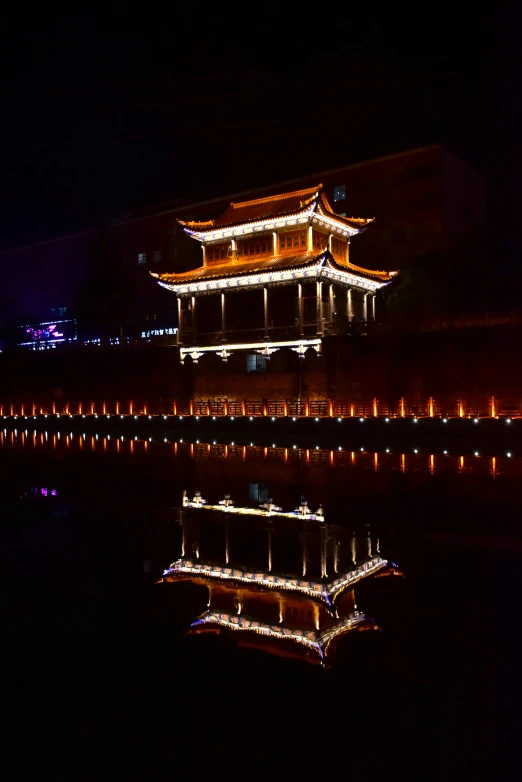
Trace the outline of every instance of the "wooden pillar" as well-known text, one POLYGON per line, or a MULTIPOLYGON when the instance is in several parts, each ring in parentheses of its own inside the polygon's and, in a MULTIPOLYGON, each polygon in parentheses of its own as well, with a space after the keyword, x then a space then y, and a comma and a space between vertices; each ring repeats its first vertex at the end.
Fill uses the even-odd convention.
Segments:
POLYGON ((177 303, 178 323, 177 342, 178 345, 182 344, 183 340, 182 339, 182 319, 181 298, 177 295, 177 303))
POLYGON ((308 227, 307 238, 307 252, 309 253, 313 253, 313 229, 311 223, 308 227))
POLYGON ((272 556, 272 529, 270 526, 268 529, 268 571, 272 573, 272 565, 273 561, 272 556))
POLYGON ((316 317, 317 325, 316 323, 317 331, 317 335, 323 335, 322 316, 322 282, 317 280, 316 287, 316 317))
POLYGON ((203 262, 203 266, 206 266, 206 249, 204 243, 202 246, 203 262))
POLYGON ((328 249, 331 254, 332 251, 332 234, 330 233, 328 237, 328 249))
POLYGON ((347 291, 346 310, 346 314, 350 322, 353 316, 352 288, 348 288, 347 291))
POLYGON ((345 260, 347 265, 349 265, 349 239, 347 239, 346 243, 345 260))
POLYGON ((196 297, 192 295, 191 299, 192 315, 192 340, 193 344, 196 344, 196 336, 197 332, 196 323, 196 297))
POLYGON ((230 556, 230 526, 228 522, 225 527, 225 556, 226 564, 230 563, 229 562, 230 556))
POLYGON ((329 319, 332 324, 334 317, 334 287, 332 283, 330 283, 329 286, 329 319))
POLYGON ((306 524, 303 526, 302 541, 302 576, 304 577, 306 576, 307 568, 308 551, 307 546, 307 529, 306 524))
POLYGON ((226 322, 225 299, 225 294, 223 291, 221 294, 221 310, 222 332, 222 338, 224 342, 226 339, 226 322))
POLYGON ((368 295, 366 292, 363 297, 363 304, 364 308, 363 315, 363 319, 366 323, 368 320, 368 295))
POLYGON ((352 562, 355 566, 357 560, 356 543, 356 539, 355 532, 354 532, 351 539, 351 554, 352 562))
POLYGON ((264 314, 264 338, 267 339, 269 338, 268 325, 268 290, 266 286, 263 289, 264 314))
POLYGON ((304 324, 303 309, 302 288, 302 284, 298 282, 298 310, 299 326, 299 330, 300 336, 304 336, 304 324))
POLYGON ((374 292, 371 296, 372 306, 372 320, 375 321, 376 319, 376 296, 374 292))
POLYGON ((328 578, 327 567, 327 552, 328 536, 328 532, 327 528, 323 526, 321 529, 320 538, 321 536, 321 578, 328 578))

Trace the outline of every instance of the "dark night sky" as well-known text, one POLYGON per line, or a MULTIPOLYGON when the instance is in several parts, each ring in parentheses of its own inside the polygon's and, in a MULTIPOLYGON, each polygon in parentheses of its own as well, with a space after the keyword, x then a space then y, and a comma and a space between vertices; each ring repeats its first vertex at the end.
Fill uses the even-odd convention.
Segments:
POLYGON ((104 215, 188 194, 197 198, 227 192, 440 141, 483 171, 492 183, 493 212, 509 213, 509 206, 520 194, 520 28, 510 6, 497 5, 494 14, 480 14, 476 7, 423 6, 416 12, 403 12, 396 4, 383 14, 376 5, 366 3, 363 10, 329 4, 307 13, 300 4, 284 12, 277 6, 252 6, 252 20, 228 7, 194 3, 165 11, 119 9, 96 15, 73 10, 67 15, 51 18, 46 7, 33 14, 21 7, 4 20, 2 86, 3 101, 0 242, 2 247, 88 227, 104 215))

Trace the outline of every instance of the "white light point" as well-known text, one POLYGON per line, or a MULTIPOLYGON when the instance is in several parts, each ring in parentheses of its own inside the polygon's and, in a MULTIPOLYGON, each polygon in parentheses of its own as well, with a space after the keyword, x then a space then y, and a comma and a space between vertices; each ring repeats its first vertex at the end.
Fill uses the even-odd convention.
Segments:
POLYGON ((509 458, 511 458, 512 455, 511 452, 507 452, 506 456, 509 458))
POLYGON ((479 452, 477 451, 475 451, 474 454, 474 456, 478 457, 479 456, 479 452))

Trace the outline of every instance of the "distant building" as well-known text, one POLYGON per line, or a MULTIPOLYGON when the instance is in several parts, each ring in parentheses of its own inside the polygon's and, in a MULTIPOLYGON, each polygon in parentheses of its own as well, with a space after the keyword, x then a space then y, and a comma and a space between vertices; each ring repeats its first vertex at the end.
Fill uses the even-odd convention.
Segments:
MULTIPOLYGON (((91 301, 93 313, 102 296, 106 299, 94 316, 113 319, 125 329, 134 325, 137 330, 152 320, 167 326, 177 325, 171 298, 150 282, 149 271, 160 273, 185 271, 201 263, 201 252, 178 226, 178 219, 202 221, 218 218, 230 203, 270 197, 277 193, 304 190, 322 184, 325 197, 340 217, 361 214, 375 219, 364 241, 352 243, 350 261, 366 269, 401 270, 421 255, 442 251, 454 245, 480 225, 484 218, 484 183, 480 174, 439 144, 331 170, 318 172, 293 180, 195 203, 186 198, 121 215, 104 228, 10 250, 0 254, 0 262, 8 271, 0 295, 1 315, 34 320, 52 319, 58 310, 66 309, 66 316, 76 316, 79 308, 87 312, 91 301)), ((77 324, 82 332, 82 317, 77 324)))

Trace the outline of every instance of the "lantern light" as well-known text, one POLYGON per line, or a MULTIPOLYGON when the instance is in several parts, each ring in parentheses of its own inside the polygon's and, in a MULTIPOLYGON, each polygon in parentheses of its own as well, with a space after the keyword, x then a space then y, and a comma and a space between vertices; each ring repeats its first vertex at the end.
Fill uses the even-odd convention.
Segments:
POLYGON ((506 454, 508 458, 510 458, 512 454, 510 453, 512 452, 507 452, 507 454, 506 454))

